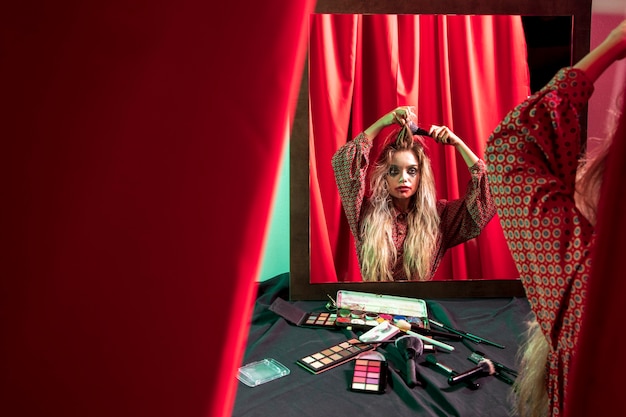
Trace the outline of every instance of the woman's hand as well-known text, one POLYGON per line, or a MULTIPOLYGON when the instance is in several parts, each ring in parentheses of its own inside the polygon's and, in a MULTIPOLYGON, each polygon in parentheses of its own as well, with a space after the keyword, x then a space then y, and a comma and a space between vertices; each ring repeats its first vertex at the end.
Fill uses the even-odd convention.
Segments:
POLYGON ((456 146, 463 143, 461 139, 453 132, 446 126, 442 126, 432 125, 429 131, 431 137, 438 143, 456 146))
POLYGON ((432 125, 429 131, 432 138, 438 143, 454 146, 459 153, 460 153, 468 167, 472 167, 479 159, 477 155, 453 132, 446 126, 440 126, 432 125))
POLYGON ((417 118, 414 112, 414 106, 400 106, 379 118, 376 122, 364 130, 364 135, 371 140, 377 136, 382 129, 395 123, 401 126, 405 126, 408 122, 413 121, 415 122, 417 118))
POLYGON ((576 63, 573 67, 584 71, 591 82, 595 82, 611 64, 626 57, 626 20, 623 20, 618 26, 614 28, 604 40, 576 63))
POLYGON ((396 108, 383 117, 387 120, 386 126, 396 123, 401 126, 406 125, 410 121, 416 121, 416 115, 414 112, 414 106, 402 106, 396 108))
POLYGON ((613 29, 607 37, 605 41, 613 48, 614 48, 615 60, 620 60, 626 58, 626 20, 623 20, 618 26, 613 29))

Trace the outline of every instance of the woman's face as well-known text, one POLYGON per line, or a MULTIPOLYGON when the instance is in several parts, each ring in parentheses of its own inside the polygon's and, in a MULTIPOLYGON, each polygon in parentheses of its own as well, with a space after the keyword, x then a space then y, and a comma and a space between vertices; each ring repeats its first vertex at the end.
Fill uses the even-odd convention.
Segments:
POLYGON ((394 199, 401 200, 407 200, 416 193, 418 184, 420 179, 419 175, 418 162, 413 152, 407 150, 395 152, 392 158, 386 178, 390 194, 394 199))

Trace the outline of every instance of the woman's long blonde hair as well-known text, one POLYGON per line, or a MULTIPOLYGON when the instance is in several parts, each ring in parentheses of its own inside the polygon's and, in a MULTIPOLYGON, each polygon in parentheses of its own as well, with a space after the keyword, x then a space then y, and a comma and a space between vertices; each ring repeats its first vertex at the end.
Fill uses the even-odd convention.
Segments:
POLYGON ((550 347, 545 335, 541 329, 537 321, 534 317, 528 324, 525 341, 521 345, 518 353, 519 373, 513 387, 513 406, 512 415, 522 417, 546 417, 549 413, 549 400, 547 392, 547 370, 550 347))
POLYGON ((408 228, 404 246, 404 252, 402 269, 407 280, 427 280, 431 278, 431 263, 439 231, 439 218, 436 206, 436 192, 430 160, 426 154, 423 144, 418 136, 414 135, 405 127, 391 133, 387 139, 392 142, 385 147, 373 168, 370 185, 371 195, 364 209, 364 214, 360 226, 362 246, 360 256, 362 277, 364 281, 394 281, 398 254, 392 238, 394 223, 392 212, 393 203, 386 179, 393 156, 398 151, 412 151, 418 163, 418 175, 419 181, 416 193, 411 198, 409 211, 407 215, 408 228))

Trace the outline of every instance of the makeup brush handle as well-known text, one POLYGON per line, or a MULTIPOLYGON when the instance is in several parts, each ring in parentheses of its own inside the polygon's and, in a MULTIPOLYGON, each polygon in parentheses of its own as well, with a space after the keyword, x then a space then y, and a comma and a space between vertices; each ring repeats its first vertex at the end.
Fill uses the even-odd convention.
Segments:
POLYGON ((482 364, 476 367, 464 372, 455 375, 451 375, 448 380, 449 385, 453 385, 461 383, 461 382, 465 382, 475 377, 480 376, 486 373, 485 368, 482 364))
POLYGON ((413 336, 417 337, 423 341, 441 348, 448 351, 453 351, 456 349, 452 346, 447 344, 431 338, 417 333, 409 330, 407 330, 406 333, 413 336))
POLYGON ((406 380, 407 386, 412 387, 416 386, 417 384, 416 366, 414 358, 408 358, 406 361, 406 380))

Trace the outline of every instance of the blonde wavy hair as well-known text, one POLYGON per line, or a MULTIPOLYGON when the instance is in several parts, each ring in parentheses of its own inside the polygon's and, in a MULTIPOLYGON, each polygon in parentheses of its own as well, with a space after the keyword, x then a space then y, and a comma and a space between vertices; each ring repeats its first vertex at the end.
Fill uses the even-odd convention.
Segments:
POLYGON ((427 280, 431 278, 431 263, 439 231, 439 218, 436 206, 436 193, 433 174, 429 159, 419 136, 413 136, 408 128, 404 127, 399 130, 394 130, 386 140, 391 142, 383 150, 373 168, 370 183, 371 195, 365 208, 360 227, 362 245, 360 256, 363 281, 394 281, 398 254, 392 238, 394 223, 392 212, 393 202, 389 190, 387 177, 394 153, 401 151, 412 151, 418 163, 418 175, 419 181, 416 193, 411 198, 409 211, 407 217, 408 227, 404 247, 404 252, 402 269, 408 280, 427 280))
POLYGON ((519 373, 513 387, 513 406, 512 415, 522 417, 545 417, 549 415, 549 400, 547 392, 547 375, 548 357, 550 350, 549 344, 537 321, 534 317, 528 324, 525 341, 521 345, 518 353, 519 373))

